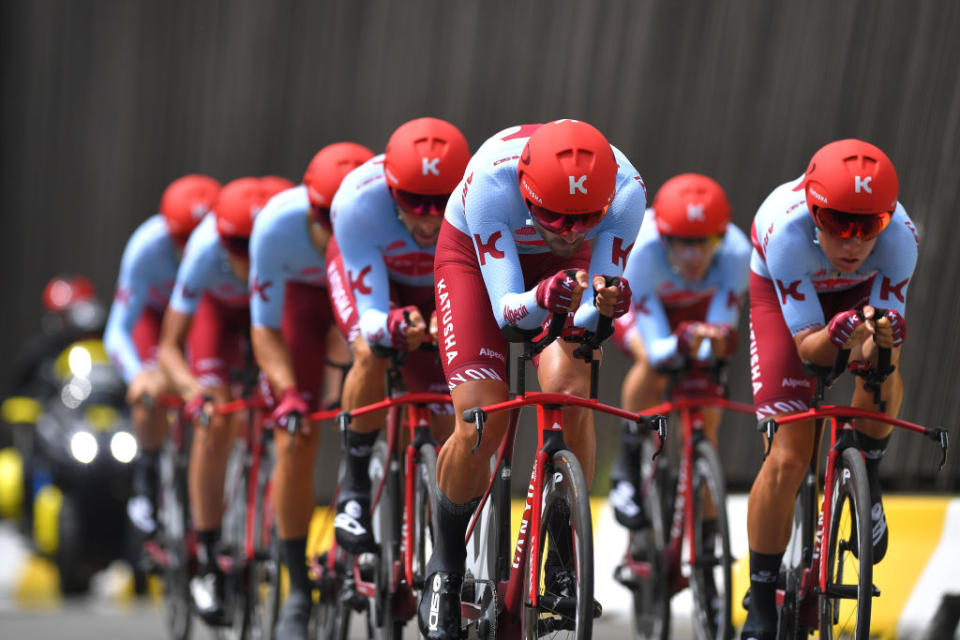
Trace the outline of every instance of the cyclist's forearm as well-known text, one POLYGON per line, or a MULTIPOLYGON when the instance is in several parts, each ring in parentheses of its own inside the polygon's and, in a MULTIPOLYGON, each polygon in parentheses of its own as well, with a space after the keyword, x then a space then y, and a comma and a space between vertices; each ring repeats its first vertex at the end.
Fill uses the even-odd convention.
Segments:
POLYGON ((254 353, 257 363, 266 376, 272 387, 278 391, 297 386, 290 353, 280 329, 271 328, 262 326, 254 326, 251 331, 251 337, 254 353))
POLYGON ((826 326, 816 329, 811 329, 800 332, 794 338, 800 360, 804 362, 809 361, 822 366, 831 366, 836 358, 837 349, 830 340, 829 330, 826 326))

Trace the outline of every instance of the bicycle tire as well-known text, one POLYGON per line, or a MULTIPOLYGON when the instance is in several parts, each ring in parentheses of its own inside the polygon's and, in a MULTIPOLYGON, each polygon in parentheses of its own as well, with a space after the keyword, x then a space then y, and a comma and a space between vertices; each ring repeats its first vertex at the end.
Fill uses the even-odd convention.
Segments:
MULTIPOLYGON (((589 640, 592 636, 594 605, 594 584, 592 524, 587 486, 580 464, 572 452, 563 449, 553 455, 551 468, 545 469, 542 517, 540 535, 540 557, 535 559, 540 567, 539 601, 537 608, 524 603, 522 619, 524 639, 533 640, 546 636, 551 638, 568 637, 578 640, 589 640), (572 575, 573 596, 566 595, 567 591, 553 592, 548 584, 544 563, 550 543, 549 523, 551 514, 556 510, 565 508, 570 517, 573 559, 564 559, 564 569, 572 575), (545 611, 545 604, 552 596, 558 603, 553 611, 545 611)), ((529 592, 530 571, 524 571, 524 595, 529 592)))
POLYGON ((663 502, 664 494, 662 483, 665 478, 659 471, 657 461, 653 460, 654 447, 649 438, 643 441, 640 452, 640 474, 642 493, 641 497, 643 510, 650 520, 649 526, 637 531, 630 531, 628 535, 628 553, 633 560, 649 562, 651 575, 647 578, 638 578, 636 585, 632 590, 632 633, 635 640, 669 640, 671 618, 668 573, 665 566, 666 552, 666 533, 663 502))
POLYGON ((872 528, 868 482, 866 470, 861 453, 855 448, 843 449, 835 469, 832 504, 827 543, 827 590, 819 597, 821 638, 829 639, 834 637, 835 627, 840 628, 837 637, 852 637, 856 640, 866 640, 869 635, 873 590, 872 528), (835 597, 841 591, 852 593, 853 584, 844 580, 844 569, 855 569, 856 599, 835 597), (848 612, 850 606, 842 606, 844 600, 857 603, 855 610, 848 612), (849 555, 854 562, 846 562, 849 555))
MULTIPOLYGON (((508 557, 512 549, 502 544, 501 522, 498 513, 503 500, 510 501, 510 495, 504 495, 503 486, 499 478, 494 478, 491 492, 479 515, 473 531, 467 543, 465 586, 462 592, 463 601, 482 606, 488 604, 479 620, 470 622, 464 621, 464 637, 470 640, 483 640, 495 638, 498 610, 496 589, 490 586, 507 577, 500 574, 499 561, 501 557, 508 557), (469 580, 473 580, 472 591, 468 586, 469 580)), ((499 473, 496 463, 496 457, 491 457, 491 474, 499 473)), ((508 536, 507 545, 510 541, 508 536)))
POLYGON ((189 507, 187 497, 185 456, 168 443, 164 449, 162 476, 160 518, 162 547, 166 553, 167 561, 162 571, 163 585, 163 614, 166 629, 171 640, 189 640, 192 629, 192 607, 189 589, 190 569, 190 560, 187 548, 186 536, 189 520, 189 507))
POLYGON ((374 537, 380 548, 380 557, 375 571, 376 597, 370 604, 371 626, 376 638, 384 640, 401 640, 404 621, 395 619, 393 615, 392 602, 387 602, 392 569, 394 562, 399 556, 399 537, 400 533, 396 513, 400 498, 400 488, 391 478, 395 477, 389 470, 390 461, 387 443, 379 439, 374 445, 370 467, 371 485, 374 491, 385 473, 386 477, 381 496, 372 517, 374 537))
POLYGON ((695 447, 692 473, 694 547, 695 557, 692 561, 690 584, 694 603, 694 625, 697 636, 702 640, 728 640, 734 635, 731 619, 732 597, 732 564, 726 503, 725 477, 719 457, 711 442, 702 439, 695 447), (713 542, 713 551, 708 553, 704 548, 703 530, 705 499, 708 494, 716 515, 716 529, 713 542), (715 597, 720 601, 717 611, 711 609, 711 602, 715 597))
POLYGON ((426 577, 426 564, 430 557, 439 527, 437 518, 438 490, 436 470, 437 454, 435 446, 431 443, 420 445, 418 460, 415 471, 414 520, 413 524, 412 587, 418 599, 426 577))
POLYGON ((254 544, 255 556, 249 579, 249 600, 252 606, 250 627, 255 638, 266 640, 272 639, 279 613, 281 596, 281 563, 272 496, 272 485, 273 455, 272 441, 268 441, 263 450, 257 480, 256 503, 257 516, 255 520, 254 535, 254 544))

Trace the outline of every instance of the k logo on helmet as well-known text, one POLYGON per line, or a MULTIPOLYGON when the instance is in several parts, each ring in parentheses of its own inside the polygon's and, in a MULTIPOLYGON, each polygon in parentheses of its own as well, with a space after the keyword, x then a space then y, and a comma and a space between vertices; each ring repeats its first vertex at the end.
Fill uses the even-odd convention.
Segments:
POLYGON ((578 178, 569 175, 569 194, 573 195, 577 192, 585 194, 589 193, 584 185, 587 175, 583 175, 578 178))
POLYGON ((429 174, 439 176, 440 174, 438 167, 439 157, 434 158, 422 158, 422 174, 425 176, 429 174))
POLYGON ((855 180, 855 193, 861 193, 861 191, 865 191, 867 193, 873 193, 869 183, 872 181, 872 176, 868 176, 864 178, 860 176, 854 176, 855 180))
POLYGON ((704 204, 699 204, 687 203, 687 218, 689 222, 700 221, 705 221, 704 208, 704 204))

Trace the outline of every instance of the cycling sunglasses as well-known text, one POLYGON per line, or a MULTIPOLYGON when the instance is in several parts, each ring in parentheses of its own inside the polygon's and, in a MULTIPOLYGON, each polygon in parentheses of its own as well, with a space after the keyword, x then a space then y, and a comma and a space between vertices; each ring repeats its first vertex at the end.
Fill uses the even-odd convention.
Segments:
POLYGON ((414 217, 420 217, 428 215, 433 216, 442 216, 449 198, 451 194, 436 194, 432 195, 418 194, 398 189, 390 188, 390 192, 397 206, 405 213, 414 217))
POLYGON ((238 257, 249 257, 249 237, 229 236, 221 236, 220 239, 221 245, 230 253, 238 257))
POLYGON ((819 227, 832 236, 843 239, 848 239, 854 237, 866 240, 876 237, 887 227, 892 217, 892 212, 884 212, 873 214, 856 214, 838 211, 833 209, 821 207, 814 207, 813 215, 819 227))
POLYGON ((607 206, 601 210, 582 214, 563 214, 554 212, 534 204, 527 199, 526 203, 531 216, 546 230, 558 235, 567 235, 571 233, 585 233, 599 224, 607 211, 607 206))
POLYGON ((722 236, 690 237, 683 237, 666 235, 662 237, 670 250, 675 251, 692 250, 711 251, 717 247, 722 240, 722 236))

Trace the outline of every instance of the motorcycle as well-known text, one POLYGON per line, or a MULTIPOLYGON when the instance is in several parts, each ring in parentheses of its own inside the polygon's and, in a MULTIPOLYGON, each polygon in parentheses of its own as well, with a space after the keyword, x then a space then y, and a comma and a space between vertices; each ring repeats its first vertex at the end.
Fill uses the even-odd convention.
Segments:
POLYGON ((2 404, 2 416, 12 428, 14 446, 0 451, 0 514, 15 515, 20 510, 25 533, 31 538, 38 553, 53 560, 59 569, 61 590, 65 595, 85 592, 94 573, 117 559, 126 559, 136 568, 137 546, 125 511, 132 485, 132 463, 139 449, 125 403, 125 384, 111 365, 100 339, 77 341, 67 346, 51 365, 56 392, 45 398, 12 397, 2 404))

